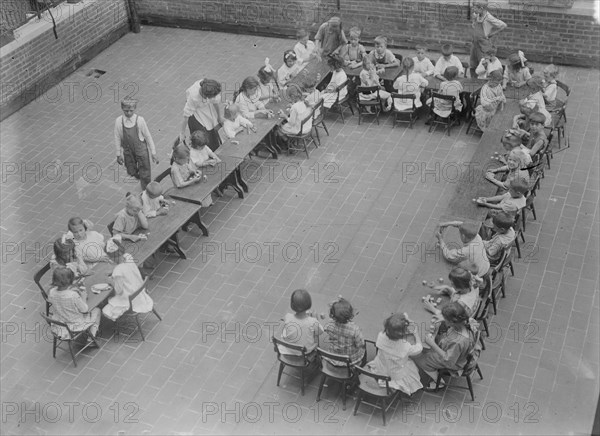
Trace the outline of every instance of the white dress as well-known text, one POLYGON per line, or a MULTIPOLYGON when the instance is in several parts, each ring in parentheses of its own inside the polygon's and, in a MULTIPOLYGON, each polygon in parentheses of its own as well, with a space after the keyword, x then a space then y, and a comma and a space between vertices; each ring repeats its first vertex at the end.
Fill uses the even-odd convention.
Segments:
MULTIPOLYGON (((140 272, 133 258, 129 253, 124 254, 125 261, 117 265, 113 270, 112 276, 114 281, 115 295, 108 300, 108 304, 102 309, 103 315, 114 321, 129 309, 129 296, 139 289, 143 282, 140 272)), ((144 288, 133 301, 133 310, 138 313, 147 313, 153 309, 153 301, 144 288)))
MULTIPOLYGON (((398 94, 414 94, 416 98, 414 101, 416 109, 422 106, 421 98, 421 88, 427 87, 428 82, 421 74, 413 72, 409 74, 407 79, 406 74, 403 74, 396 79, 393 86, 397 91, 398 94)), ((412 109, 412 100, 406 99, 394 99, 394 106, 395 110, 400 111, 412 109)))
MULTIPOLYGON (((340 71, 334 71, 330 80, 329 85, 339 86, 347 81, 347 76, 343 69, 338 70, 340 71)), ((322 95, 324 102, 324 106, 330 109, 335 102, 337 98, 337 92, 323 92, 322 95)), ((347 87, 339 91, 339 100, 342 100, 347 94, 347 87)))
POLYGON ((76 256, 86 262, 93 263, 100 261, 100 259, 106 255, 104 249, 105 244, 103 235, 93 230, 87 230, 86 233, 85 238, 80 240, 74 239, 76 256))

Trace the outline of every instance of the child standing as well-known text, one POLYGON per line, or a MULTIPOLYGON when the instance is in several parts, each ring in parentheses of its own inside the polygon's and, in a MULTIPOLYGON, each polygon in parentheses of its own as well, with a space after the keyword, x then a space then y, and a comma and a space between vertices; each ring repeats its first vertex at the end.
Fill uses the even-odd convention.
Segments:
MULTIPOLYGON (((375 86, 380 87, 380 81, 374 65, 369 57, 364 57, 362 63, 362 69, 360 75, 360 87, 371 87, 375 86)), ((389 111, 392 105, 390 93, 380 88, 379 94, 381 101, 385 103, 384 111, 389 111)), ((358 98, 362 101, 372 100, 377 98, 377 91, 369 94, 360 93, 358 98)))
POLYGON ((453 55, 453 48, 451 44, 444 44, 441 48, 442 55, 436 63, 434 70, 434 76, 440 80, 444 81, 448 80, 445 75, 445 71, 450 67, 455 67, 457 71, 456 77, 464 77, 464 68, 459 58, 453 55))
POLYGON ((543 93, 545 103, 548 110, 553 110, 556 104, 557 90, 557 84, 556 79, 559 73, 559 69, 554 64, 550 64, 545 67, 543 71, 544 76, 545 86, 543 93))
POLYGON ((516 234, 513 228, 514 222, 514 217, 504 212, 499 212, 492 217, 492 228, 494 235, 488 240, 483 241, 489 260, 492 266, 497 265, 501 258, 503 251, 512 245, 515 239, 516 234))
POLYGON ((527 81, 532 77, 529 69, 525 64, 527 60, 522 51, 519 51, 510 55, 507 60, 507 65, 504 72, 503 83, 503 87, 505 90, 508 84, 516 88, 519 88, 525 85, 527 81))
MULTIPOLYGON (((326 324, 325 331, 328 335, 329 350, 333 353, 350 357, 352 365, 359 365, 366 357, 366 345, 360 327, 353 322, 354 314, 353 308, 349 301, 341 297, 336 301, 331 304, 329 316, 334 322, 326 324)), ((328 361, 334 365, 338 362, 328 361)))
MULTIPOLYGON (((118 235, 107 241, 106 250, 109 257, 116 265, 112 273, 114 288, 114 296, 110 297, 107 304, 102 310, 103 315, 114 322, 125 312, 130 308, 129 296, 138 290, 144 281, 138 268, 133 258, 130 254, 125 252, 125 248, 121 243, 121 239, 118 235)), ((144 288, 131 303, 132 310, 137 313, 147 313, 153 310, 153 301, 144 288)))
POLYGON ((414 322, 409 319, 406 313, 402 314, 393 314, 384 321, 384 330, 378 333, 376 344, 378 352, 373 361, 366 364, 373 372, 390 377, 389 386, 410 395, 424 387, 421 383, 417 366, 410 357, 419 355, 423 349, 418 327, 414 322), (416 344, 412 345, 408 340, 410 335, 414 336, 416 344))
POLYGON ((376 37, 374 41, 375 45, 375 49, 370 52, 369 56, 371 60, 375 65, 378 74, 383 74, 386 68, 390 68, 399 66, 400 62, 391 51, 387 49, 387 38, 381 35, 376 37))
POLYGON ((284 64, 278 69, 278 83, 280 88, 285 87, 299 72, 301 68, 297 63, 297 58, 295 52, 292 50, 285 50, 283 57, 284 64))
POLYGON ((343 46, 340 51, 340 55, 344 61, 345 65, 347 65, 351 68, 356 68, 361 65, 363 59, 366 55, 366 51, 364 47, 360 42, 361 30, 357 27, 352 27, 349 31, 349 43, 343 46))
MULTIPOLYGON (((509 183, 508 192, 503 194, 491 197, 481 197, 475 200, 478 205, 502 211, 513 216, 515 216, 522 208, 526 206, 526 199, 525 195, 529 190, 528 184, 524 181, 518 178, 516 178, 509 183)), ((488 225, 492 223, 489 220, 488 225)))
MULTIPOLYGON (((283 323, 282 339, 295 345, 306 347, 307 353, 309 360, 314 360, 317 354, 316 349, 319 344, 319 336, 325 331, 319 321, 308 313, 309 310, 312 306, 312 300, 310 294, 305 289, 298 289, 293 292, 291 296, 290 306, 294 313, 288 313, 284 316, 283 323)), ((286 347, 280 346, 280 353, 288 355, 301 355, 301 353, 286 347)))
POLYGON ((496 56, 497 50, 495 46, 491 46, 485 50, 484 55, 479 64, 476 68, 475 71, 479 79, 488 79, 491 72, 498 70, 500 70, 501 76, 502 81, 502 64, 496 56))
POLYGON ((441 223, 436 235, 444 257, 448 261, 454 263, 458 263, 466 259, 474 263, 477 267, 477 276, 482 277, 488 273, 490 265, 483 245, 482 238, 478 235, 480 225, 476 224, 459 222, 448 222, 441 223), (464 246, 457 249, 449 248, 443 239, 442 234, 443 230, 449 226, 453 226, 458 227, 461 240, 464 246))
POLYGON ((135 114, 137 104, 137 100, 123 100, 120 105, 124 115, 117 117, 115 122, 114 133, 117 161, 119 165, 125 165, 128 175, 140 180, 142 191, 146 186, 151 180, 151 171, 150 156, 155 164, 159 163, 156 152, 154 143, 144 118, 135 114))
POLYGON ((296 31, 297 42, 294 47, 294 51, 300 63, 307 63, 314 56, 315 48, 315 43, 309 40, 309 33, 304 29, 298 29, 297 33, 296 31))
MULTIPOLYGON (((460 81, 456 80, 459 73, 458 67, 450 66, 446 68, 444 75, 444 81, 440 84, 439 93, 444 95, 455 96, 454 105, 454 109, 457 113, 462 111, 462 102, 459 94, 463 91, 463 87, 460 81)), ((444 100, 436 99, 435 103, 434 112, 441 117, 445 118, 451 115, 452 109, 452 102, 444 100)), ((427 104, 431 104, 431 98, 427 100, 427 104)))
MULTIPOLYGON (((348 78, 343 68, 344 63, 340 56, 336 54, 334 54, 329 57, 327 62, 332 72, 331 80, 322 94, 324 102, 324 107, 331 108, 338 98, 338 93, 334 91, 341 85, 346 82, 348 78)), ((347 86, 339 91, 339 99, 341 100, 346 97, 348 91, 347 86)))
POLYGON ((498 110, 502 108, 503 103, 506 103, 506 98, 504 95, 501 84, 503 75, 501 68, 488 73, 488 82, 481 87, 480 94, 480 103, 475 110, 475 119, 480 130, 485 131, 488 129, 492 119, 498 110))
MULTIPOLYGON (((408 57, 403 59, 402 64, 402 70, 401 74, 395 81, 393 86, 399 94, 412 94, 416 97, 414 101, 415 107, 419 109, 422 105, 421 96, 421 90, 428 85, 428 81, 420 74, 414 71, 414 60, 408 57)), ((413 101, 408 99, 394 99, 394 109, 397 111, 412 109, 413 101)))
MULTIPOLYGON (((242 116, 238 104, 231 104, 226 106, 224 114, 223 130, 226 136, 230 139, 234 139, 237 134, 245 129, 249 129, 256 132, 254 125, 247 119, 242 116)), ((192 149, 192 160, 196 163, 194 159, 194 152, 192 149)), ((194 148, 193 141, 192 142, 192 148, 194 148)))
POLYGON ((425 78, 434 74, 434 67, 430 59, 426 57, 427 49, 426 47, 418 44, 415 48, 416 52, 416 56, 412 58, 414 65, 414 72, 420 74, 425 78))
POLYGON ((168 214, 168 203, 164 200, 163 191, 161 184, 155 181, 149 183, 141 196, 143 214, 148 218, 152 218, 154 217, 168 214))
POLYGON ((130 194, 128 194, 126 198, 126 204, 125 208, 118 212, 115 219, 113 227, 113 234, 116 235, 120 234, 122 238, 135 242, 145 238, 145 235, 135 235, 134 233, 138 228, 148 230, 148 221, 142 210, 142 203, 139 196, 130 194))

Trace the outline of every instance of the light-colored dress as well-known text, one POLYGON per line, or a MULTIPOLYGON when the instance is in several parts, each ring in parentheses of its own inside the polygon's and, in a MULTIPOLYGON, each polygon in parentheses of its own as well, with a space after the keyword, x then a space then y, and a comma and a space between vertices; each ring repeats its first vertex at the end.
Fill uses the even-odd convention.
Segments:
MULTIPOLYGON (((422 107, 421 96, 421 89, 427 86, 429 82, 419 73, 412 72, 409 75, 403 74, 396 79, 393 86, 399 94, 414 94, 416 97, 414 101, 416 108, 422 107)), ((395 110, 400 111, 412 109, 412 100, 406 99, 394 99, 394 106, 395 110)))
POLYGON ((423 388, 420 379, 417 366, 409 357, 418 355, 422 352, 423 348, 421 344, 412 345, 407 341, 402 339, 396 340, 392 340, 383 332, 379 332, 376 342, 378 352, 374 360, 367 364, 375 373, 388 376, 392 379, 389 383, 390 387, 401 391, 409 395, 423 388))
POLYGON ((483 131, 487 130, 500 104, 506 101, 501 84, 491 88, 487 82, 481 89, 480 94, 480 105, 477 106, 475 110, 475 117, 479 128, 483 131))
POLYGON ((74 239, 75 247, 76 257, 83 259, 83 261, 90 263, 94 263, 99 261, 106 256, 104 249, 105 244, 103 235, 93 230, 87 230, 83 239, 74 239))
POLYGON ((302 127, 302 133, 306 134, 310 132, 312 128, 312 121, 308 121, 302 126, 301 123, 311 114, 312 109, 306 105, 304 101, 295 102, 290 109, 290 114, 288 120, 288 122, 282 125, 281 130, 284 134, 296 135, 300 133, 300 128, 302 127))
MULTIPOLYGON (((71 331, 78 332, 90 328, 92 334, 95 335, 99 326, 101 315, 100 309, 96 308, 89 308, 84 298, 85 294, 82 295, 76 287, 71 287, 60 291, 55 287, 50 289, 48 295, 48 301, 52 304, 53 316, 56 320, 66 323, 71 331)), ((69 338, 68 331, 63 327, 52 325, 52 332, 62 338, 69 338)))
MULTIPOLYGON (((337 87, 341 85, 346 82, 347 76, 344 70, 340 69, 339 71, 334 71, 332 74, 331 79, 328 86, 333 85, 337 87)), ((336 102, 337 96, 337 92, 323 92, 322 97, 324 101, 324 107, 329 108, 336 102)), ((348 92, 347 87, 344 87, 339 93, 339 101, 345 98, 348 92)))
MULTIPOLYGON (((303 318, 298 318, 295 314, 287 313, 284 317, 284 326, 282 334, 282 339, 287 342, 300 346, 305 346, 308 354, 316 349, 319 344, 319 337, 324 331, 323 327, 316 318, 307 315, 303 318)), ((280 345, 279 350, 282 354, 293 355, 301 355, 301 353, 286 347, 280 345)))
MULTIPOLYGON (((457 80, 453 80, 451 81, 445 81, 441 83, 438 93, 444 95, 453 96, 455 97, 454 104, 454 109, 458 112, 462 111, 462 102, 459 94, 464 90, 462 84, 457 80)), ((435 102, 434 112, 441 117, 446 118, 452 113, 452 104, 450 101, 442 100, 438 98, 435 102)), ((430 104, 431 98, 427 100, 427 104, 430 104)))
MULTIPOLYGON (((133 258, 130 254, 126 253, 123 256, 125 261, 117 265, 113 270, 112 276, 114 281, 115 295, 109 299, 107 305, 102 309, 102 313, 108 318, 114 321, 130 308, 129 296, 139 289, 143 283, 143 279, 137 266, 133 258)), ((144 288, 132 302, 133 310, 138 313, 147 313, 153 309, 153 301, 144 288)))
POLYGON ((265 109, 265 103, 261 99, 261 92, 257 88, 257 91, 250 96, 246 95, 244 92, 240 92, 235 99, 235 103, 239 105, 240 111, 243 117, 249 119, 255 118, 255 113, 257 110, 261 110, 265 109))

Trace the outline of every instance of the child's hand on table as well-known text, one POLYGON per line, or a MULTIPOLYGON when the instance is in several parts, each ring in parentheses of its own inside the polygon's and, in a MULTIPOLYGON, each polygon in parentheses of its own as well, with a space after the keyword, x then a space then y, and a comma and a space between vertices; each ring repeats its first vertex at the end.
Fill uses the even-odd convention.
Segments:
POLYGON ((440 313, 439 309, 436 308, 431 302, 427 301, 426 300, 423 304, 425 309, 433 314, 435 314, 440 313))
POLYGON ((159 210, 157 212, 157 216, 167 215, 168 213, 168 208, 164 207, 159 208, 159 210))
POLYGON ((231 139, 231 143, 234 145, 239 145, 239 141, 231 139))

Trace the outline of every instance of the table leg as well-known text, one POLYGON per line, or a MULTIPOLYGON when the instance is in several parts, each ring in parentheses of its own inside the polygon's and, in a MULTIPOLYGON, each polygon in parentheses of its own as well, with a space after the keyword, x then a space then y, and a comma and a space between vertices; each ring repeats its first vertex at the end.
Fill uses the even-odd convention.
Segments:
POLYGON ((238 185, 242 188, 245 193, 249 193, 249 189, 247 184, 244 180, 241 173, 241 169, 239 165, 235 171, 235 176, 237 180, 238 185))
POLYGON ((167 242, 171 245, 178 255, 183 259, 187 259, 186 255, 185 254, 180 247, 177 233, 176 233, 171 236, 167 242))
POLYGON ((229 174, 226 178, 223 183, 227 186, 231 186, 237 193, 239 198, 243 199, 244 197, 244 190, 238 183, 236 175, 236 171, 232 172, 234 173, 229 174))
POLYGON ((207 230, 206 226, 202 223, 200 215, 200 210, 195 214, 194 214, 190 221, 194 223, 199 227, 202 232, 204 236, 208 237, 209 235, 208 228, 207 230))

